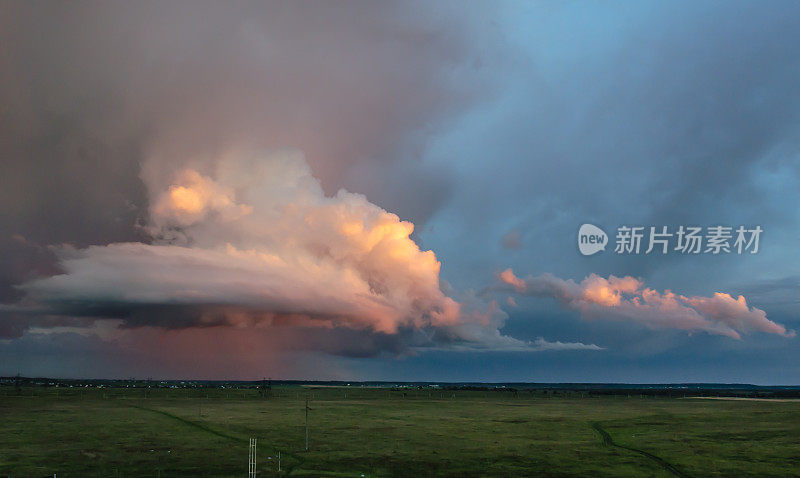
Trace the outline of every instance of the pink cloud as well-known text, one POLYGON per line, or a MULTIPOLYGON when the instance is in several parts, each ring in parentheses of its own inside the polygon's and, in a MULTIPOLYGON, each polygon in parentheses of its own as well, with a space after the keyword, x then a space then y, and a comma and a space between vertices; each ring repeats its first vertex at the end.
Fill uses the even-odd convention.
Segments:
POLYGON ((519 292, 523 292, 526 287, 526 283, 514 275, 513 270, 509 268, 501 272, 499 275, 500 280, 508 284, 513 286, 519 292))
POLYGON ((290 322, 369 329, 381 333, 396 333, 399 328, 447 327, 466 319, 459 304, 441 291, 439 281, 440 263, 432 251, 422 251, 410 237, 415 226, 373 204, 361 195, 341 190, 333 197, 326 196, 299 151, 280 151, 258 155, 227 155, 218 162, 212 177, 188 168, 175 172, 172 183, 160 191, 154 190, 148 230, 155 239, 153 243, 119 243, 76 250, 68 248, 57 251, 64 273, 24 284, 29 299, 48 304, 105 304, 103 308, 159 305, 207 307, 213 313, 202 313, 198 319, 223 316, 227 322, 241 322, 242 314, 257 318, 292 317, 290 322))
POLYGON ((510 289, 522 295, 555 298, 567 308, 578 310, 584 317, 598 319, 609 318, 634 322, 653 328, 670 328, 684 330, 701 330, 710 333, 740 339, 742 334, 757 331, 789 337, 795 336, 795 331, 789 331, 782 325, 769 320, 763 310, 749 306, 742 295, 735 299, 729 294, 717 292, 712 297, 684 296, 668 291, 661 292, 646 287, 641 280, 629 276, 623 277, 610 276, 605 278, 592 274, 579 283, 572 280, 564 280, 550 274, 518 278, 510 267, 498 275, 499 280, 510 289))
MULTIPOLYGON (((546 350, 500 333, 507 316, 494 302, 489 303, 467 292, 459 300, 454 292, 444 293, 439 278, 441 264, 432 250, 421 250, 411 237, 414 225, 368 201, 363 195, 340 190, 333 196, 326 195, 299 150, 285 150, 264 153, 232 152, 222 155, 211 169, 177 168, 167 181, 146 182, 152 199, 145 231, 151 235, 151 242, 116 243, 79 249, 55 247, 62 273, 26 282, 20 287, 27 295, 17 310, 57 315, 119 320, 123 330, 152 327, 172 330, 227 327, 239 329, 294 328, 305 332, 293 335, 292 348, 303 348, 300 338, 327 334, 342 344, 334 350, 347 353, 349 339, 352 353, 373 353, 380 346, 392 351, 441 345, 484 350, 546 350), (358 346, 369 341, 375 347, 358 346)), ((316 339, 310 347, 327 350, 324 341, 316 339)))

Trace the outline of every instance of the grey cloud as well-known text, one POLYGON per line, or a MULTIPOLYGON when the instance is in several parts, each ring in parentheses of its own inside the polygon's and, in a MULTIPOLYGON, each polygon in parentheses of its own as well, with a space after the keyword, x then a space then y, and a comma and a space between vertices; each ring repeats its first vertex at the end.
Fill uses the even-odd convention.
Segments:
MULTIPOLYGON (((387 202, 405 219, 426 220, 448 195, 446 176, 405 159, 418 157, 430 134, 484 91, 480 71, 474 68, 476 38, 470 31, 487 12, 467 11, 456 4, 416 5, 427 12, 422 17, 406 4, 353 2, 336 3, 284 2, 102 2, 84 1, 72 3, 11 1, 0 4, 0 84, 0 206, 4 212, 0 225, 4 233, 21 235, 38 245, 69 243, 78 246, 149 239, 138 226, 146 220, 150 193, 140 177, 152 184, 170 180, 169 173, 179 164, 201 168, 211 159, 237 147, 296 147, 305 151, 315 173, 329 193, 343 186, 368 189, 375 203, 387 202), (367 188, 357 173, 366 164, 371 164, 370 184, 391 181, 399 174, 414 181, 418 190, 367 188)), ((0 276, 3 301, 12 298, 11 286, 29 273, 23 272, 0 276)), ((4 259, 14 251, 1 249, 4 259)))
POLYGON ((509 249, 520 249, 523 245, 520 231, 516 228, 509 231, 501 237, 501 244, 504 248, 509 249))
MULTIPOLYGON (((726 3, 724 7, 706 2, 676 2, 665 4, 641 2, 617 7, 564 4, 507 19, 509 40, 520 59, 511 75, 503 76, 503 100, 488 107, 483 115, 473 114, 469 125, 447 138, 446 146, 454 165, 466 154, 493 159, 465 167, 447 209, 438 215, 454 232, 454 237, 469 236, 459 254, 480 258, 469 261, 469 267, 498 268, 497 259, 477 252, 510 224, 518 226, 529 247, 518 253, 535 268, 563 274, 598 272, 654 277, 666 266, 685 267, 687 259, 676 254, 646 257, 619 257, 607 253, 588 260, 574 253, 572 238, 578 226, 589 221, 610 230, 620 225, 761 224, 772 234, 786 230, 797 231, 796 200, 800 123, 800 64, 794 46, 800 39, 800 17, 796 3, 778 2, 766 6, 743 2, 726 3)), ((732 271, 734 258, 701 258, 699 267, 708 271, 696 276, 700 286, 719 270, 721 276, 732 271)), ((467 271, 456 271, 455 277, 468 277, 467 271)))

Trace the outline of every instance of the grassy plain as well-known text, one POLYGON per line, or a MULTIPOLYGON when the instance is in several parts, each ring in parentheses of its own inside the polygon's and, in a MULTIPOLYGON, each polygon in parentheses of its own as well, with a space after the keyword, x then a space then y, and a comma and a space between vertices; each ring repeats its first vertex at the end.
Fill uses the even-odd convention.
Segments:
POLYGON ((741 401, 612 396, 597 398, 579 394, 550 395, 489 391, 392 390, 376 388, 275 387, 271 398, 261 399, 256 390, 188 389, 120 389, 24 388, 18 393, 11 387, 0 388, 0 476, 117 477, 246 476, 248 438, 258 437, 258 476, 340 476, 344 477, 489 476, 800 476, 800 401, 741 401), (304 452, 304 399, 310 398, 310 451, 304 452), (282 471, 278 473, 277 454, 280 450, 282 471))

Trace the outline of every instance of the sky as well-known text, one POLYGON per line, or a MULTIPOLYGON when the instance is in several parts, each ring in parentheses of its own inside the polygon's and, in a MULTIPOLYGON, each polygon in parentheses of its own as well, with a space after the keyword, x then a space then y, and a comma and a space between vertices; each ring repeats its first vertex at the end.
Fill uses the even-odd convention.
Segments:
POLYGON ((799 303, 800 97, 800 6, 793 2, 302 2, 9 2, 0 5, 0 375, 103 378, 279 379, 352 380, 799 384, 800 380, 799 303), (605 249, 587 256, 580 251, 578 229, 590 223, 605 234, 605 249), (616 251, 621 227, 644 227, 641 252, 616 251), (699 227, 703 245, 696 255, 676 249, 679 228, 699 227), (730 252, 706 250, 715 226, 731 227, 730 252), (646 253, 651 228, 670 233, 668 247, 646 253), (759 240, 738 253, 735 244, 739 227, 759 240))

